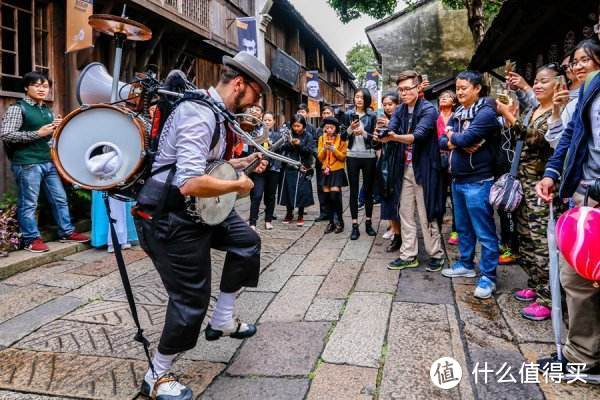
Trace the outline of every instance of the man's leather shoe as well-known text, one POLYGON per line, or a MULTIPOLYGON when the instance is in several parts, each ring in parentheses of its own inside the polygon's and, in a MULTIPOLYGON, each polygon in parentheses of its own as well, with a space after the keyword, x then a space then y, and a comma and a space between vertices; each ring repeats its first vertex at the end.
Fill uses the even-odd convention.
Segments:
POLYGON ((244 339, 253 336, 257 330, 255 324, 247 324, 242 322, 237 318, 231 321, 228 325, 223 327, 213 328, 209 322, 205 331, 205 336, 206 340, 211 341, 217 340, 224 336, 228 336, 235 339, 244 339))

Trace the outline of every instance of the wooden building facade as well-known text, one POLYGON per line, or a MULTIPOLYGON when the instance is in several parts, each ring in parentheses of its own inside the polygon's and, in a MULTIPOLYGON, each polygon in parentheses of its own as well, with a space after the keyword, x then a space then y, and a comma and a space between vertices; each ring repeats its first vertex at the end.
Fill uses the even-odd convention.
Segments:
MULTIPOLYGON (((278 123, 289 120, 299 103, 307 101, 305 82, 307 70, 319 70, 322 104, 343 104, 351 102, 355 88, 352 74, 321 37, 287 0, 94 0, 94 13, 121 15, 125 3, 127 17, 149 27, 153 34, 152 40, 144 42, 126 42, 120 81, 130 81, 136 72, 145 71, 148 65, 154 65, 161 80, 173 68, 182 69, 196 86, 204 88, 217 83, 223 55, 235 55, 238 45, 235 18, 260 15, 257 26, 264 29, 264 53, 267 66, 272 66, 276 51, 284 52, 299 64, 300 70, 292 85, 274 77, 271 81, 273 93, 265 98, 265 109, 270 110, 280 117, 278 123)), ((114 44, 112 38, 94 31, 92 48, 65 55, 66 17, 66 0, 0 0, 0 115, 23 94, 21 79, 24 74, 32 70, 40 70, 47 73, 53 84, 49 103, 56 114, 65 115, 77 108, 76 87, 81 70, 91 62, 100 61, 111 71, 114 57, 114 44)), ((13 186, 8 160, 0 145, 0 193, 4 193, 13 186)))
POLYGON ((283 52, 295 60, 300 66, 300 72, 296 81, 293 85, 276 77, 272 77, 270 84, 272 91, 272 95, 267 97, 265 107, 275 113, 276 121, 289 120, 299 103, 306 103, 308 99, 306 91, 306 71, 319 70, 322 105, 351 103, 356 88, 353 82, 355 78, 349 70, 325 41, 291 4, 288 0, 274 0, 268 13, 270 20, 266 28, 264 43, 265 49, 265 59, 267 66, 271 68, 278 52, 283 52))
MULTIPOLYGON (((170 69, 179 68, 186 72, 190 80, 199 87, 207 87, 216 83, 219 75, 222 56, 226 54, 233 55, 237 50, 237 33, 234 18, 254 15, 255 0, 94 0, 94 13, 121 15, 123 4, 127 4, 126 16, 147 26, 153 31, 153 38, 146 42, 127 42, 124 52, 121 81, 130 81, 136 71, 145 71, 147 66, 151 64, 158 68, 159 78, 163 78, 170 69)), ((32 70, 39 70, 47 73, 53 84, 49 103, 56 114, 65 115, 78 107, 75 96, 75 90, 80 71, 89 63, 95 61, 102 62, 111 72, 114 55, 114 45, 111 37, 94 32, 94 48, 65 55, 66 15, 66 0, 0 0, 0 114, 4 114, 8 106, 24 95, 21 80, 23 75, 32 70)), ((8 159, 0 148, 0 193, 4 193, 13 186, 8 159)))

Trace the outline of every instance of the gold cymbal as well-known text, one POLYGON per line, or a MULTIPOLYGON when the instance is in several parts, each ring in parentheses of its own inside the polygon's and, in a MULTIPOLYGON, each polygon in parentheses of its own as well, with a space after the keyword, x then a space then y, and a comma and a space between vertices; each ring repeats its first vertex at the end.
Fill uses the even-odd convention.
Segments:
POLYGON ((94 14, 89 17, 88 22, 94 29, 103 33, 113 36, 118 33, 125 35, 127 40, 140 41, 146 41, 152 38, 152 31, 144 25, 138 22, 118 16, 106 14, 94 14))

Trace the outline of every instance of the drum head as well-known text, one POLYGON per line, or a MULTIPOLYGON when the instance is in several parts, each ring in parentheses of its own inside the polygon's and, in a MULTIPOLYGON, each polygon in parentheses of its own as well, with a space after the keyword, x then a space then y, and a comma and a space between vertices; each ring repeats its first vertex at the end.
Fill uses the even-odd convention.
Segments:
POLYGON ((145 131, 142 123, 132 117, 128 111, 109 105, 95 105, 88 108, 76 110, 67 116, 55 135, 55 141, 52 151, 52 155, 59 172, 66 180, 83 188, 93 190, 105 190, 112 189, 125 185, 132 176, 142 167, 144 155, 144 141, 145 131))
MULTIPOLYGON (((234 208, 238 195, 235 191, 220 196, 207 198, 196 198, 196 209, 202 222, 211 226, 217 225, 224 221, 234 208)), ((234 168, 228 162, 216 162, 206 169, 206 173, 210 176, 224 180, 236 180, 238 176, 234 168)))

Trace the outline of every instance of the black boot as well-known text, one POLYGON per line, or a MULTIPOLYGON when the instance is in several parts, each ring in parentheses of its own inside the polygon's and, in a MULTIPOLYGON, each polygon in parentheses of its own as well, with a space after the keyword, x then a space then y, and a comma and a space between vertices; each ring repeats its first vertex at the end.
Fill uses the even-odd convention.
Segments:
POLYGON ((343 221, 335 225, 335 229, 334 233, 337 234, 342 233, 344 230, 344 225, 343 221))
POLYGON ((359 227, 358 223, 353 223, 352 226, 352 230, 350 239, 353 240, 357 240, 360 236, 359 227))
POLYGON ((401 235, 399 234, 394 234, 393 238, 390 245, 386 248, 386 252, 393 252, 398 251, 401 247, 402 242, 401 235))
POLYGON ((334 231, 335 229, 335 224, 333 222, 329 222, 325 229, 324 234, 328 234, 334 231))
POLYGON ((377 232, 373 229, 372 225, 372 221, 370 220, 366 220, 365 223, 365 232, 370 236, 376 236, 377 232))

